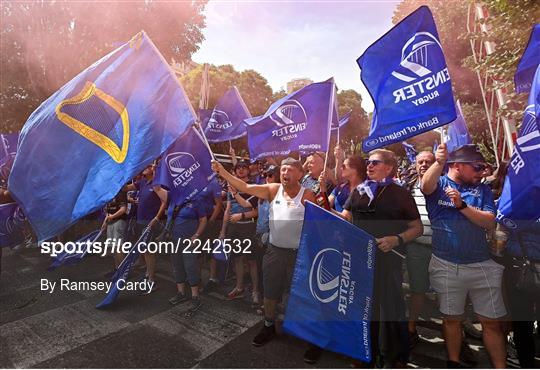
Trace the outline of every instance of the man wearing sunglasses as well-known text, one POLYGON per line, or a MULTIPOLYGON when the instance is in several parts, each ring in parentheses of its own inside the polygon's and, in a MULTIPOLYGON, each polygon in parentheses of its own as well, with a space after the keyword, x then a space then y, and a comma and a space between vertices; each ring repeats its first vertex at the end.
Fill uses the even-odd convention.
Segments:
POLYGON ((438 295, 439 309, 443 315, 443 332, 448 353, 447 368, 457 368, 461 366, 459 362, 462 339, 462 323, 467 295, 483 327, 483 341, 495 368, 504 368, 506 364, 506 348, 501 319, 506 315, 506 311, 501 291, 503 267, 491 259, 485 231, 495 228, 495 207, 492 193, 488 186, 480 183, 485 169, 485 160, 476 145, 471 144, 465 145, 448 154, 446 144, 438 146, 436 154, 436 161, 426 172, 422 180, 421 189, 426 198, 426 204, 433 232, 432 239, 432 256, 429 267, 431 285, 438 295), (448 173, 442 176, 443 170, 448 163, 448 173))

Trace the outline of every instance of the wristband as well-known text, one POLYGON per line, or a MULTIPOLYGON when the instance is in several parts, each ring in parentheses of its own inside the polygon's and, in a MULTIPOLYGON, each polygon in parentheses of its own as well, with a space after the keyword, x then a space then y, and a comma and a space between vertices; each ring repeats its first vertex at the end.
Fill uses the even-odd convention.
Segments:
POLYGON ((463 201, 462 200, 462 205, 458 207, 456 207, 456 209, 461 211, 462 210, 468 207, 467 203, 463 201))
POLYGON ((401 247, 404 243, 404 241, 402 237, 400 236, 402 235, 396 234, 398 235, 394 235, 398 238, 398 247, 401 247))

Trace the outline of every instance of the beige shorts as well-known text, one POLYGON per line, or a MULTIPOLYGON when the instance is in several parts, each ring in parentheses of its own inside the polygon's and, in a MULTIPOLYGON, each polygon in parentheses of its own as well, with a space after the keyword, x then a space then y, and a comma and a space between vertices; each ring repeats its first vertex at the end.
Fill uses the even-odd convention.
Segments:
POLYGON ((439 309, 444 315, 456 316, 464 314, 466 302, 466 297, 469 296, 475 313, 486 318, 496 319, 505 316, 507 312, 504 303, 502 293, 502 279, 504 267, 491 260, 468 264, 457 264, 445 261, 433 255, 429 265, 430 284, 437 294, 439 302, 439 309))

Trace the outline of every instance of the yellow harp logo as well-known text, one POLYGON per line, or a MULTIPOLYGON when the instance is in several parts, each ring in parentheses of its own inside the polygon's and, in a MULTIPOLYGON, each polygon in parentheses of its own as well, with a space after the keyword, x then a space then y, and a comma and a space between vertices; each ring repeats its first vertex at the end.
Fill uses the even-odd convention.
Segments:
POLYGON ((113 97, 96 87, 94 83, 87 81, 80 93, 71 98, 64 100, 57 105, 55 110, 58 118, 64 124, 108 153, 113 160, 118 163, 123 163, 127 155, 129 143, 130 132, 128 111, 124 105, 113 97), (66 113, 61 111, 64 106, 71 105, 82 104, 94 95, 103 101, 115 111, 119 114, 122 123, 123 133, 122 144, 121 148, 111 139, 84 123, 66 113))

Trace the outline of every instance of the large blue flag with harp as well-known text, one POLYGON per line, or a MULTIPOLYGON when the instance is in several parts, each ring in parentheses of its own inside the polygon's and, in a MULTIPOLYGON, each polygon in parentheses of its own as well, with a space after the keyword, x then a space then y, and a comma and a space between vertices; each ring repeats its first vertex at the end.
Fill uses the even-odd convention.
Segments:
POLYGON ((13 196, 22 207, 40 240, 53 237, 81 217, 103 206, 118 193, 121 187, 162 153, 195 122, 195 114, 183 89, 163 57, 149 38, 144 32, 140 32, 128 42, 97 61, 66 84, 39 106, 31 115, 21 131, 18 151, 9 181, 9 188, 13 196))
POLYGON ((422 5, 369 47, 357 61, 361 69, 361 78, 374 101, 375 107, 369 135, 361 144, 364 152, 402 141, 453 121, 456 117, 455 106, 450 77, 433 17, 428 7, 422 5))
POLYGON ((532 30, 525 50, 520 60, 514 77, 515 87, 517 93, 522 93, 530 91, 536 69, 540 63, 540 24, 536 24, 532 30))
POLYGON ((215 143, 237 139, 246 135, 246 129, 243 121, 252 117, 237 88, 233 86, 219 99, 209 118, 204 126, 204 132, 208 142, 215 143))
POLYGON ((306 202, 305 215, 288 304, 283 325, 284 330, 317 346, 367 362, 371 361, 371 352, 370 329, 373 280, 376 246, 374 238, 359 228, 310 202, 306 202))
POLYGON ((286 155, 294 151, 306 152, 321 151, 326 151, 328 146, 334 106, 334 95, 335 84, 333 78, 326 81, 311 84, 282 98, 271 105, 265 114, 245 121, 247 127, 249 151, 252 161, 266 157, 286 155))
POLYGON ((169 191, 169 202, 176 205, 181 204, 187 199, 192 198, 205 188, 216 175, 211 168, 212 155, 201 134, 196 127, 192 127, 178 139, 174 143, 163 156, 157 168, 153 184, 160 185, 169 191))
POLYGON ((502 193, 498 203, 497 221, 512 229, 520 228, 529 224, 540 218, 540 209, 537 201, 540 197, 540 65, 536 71, 530 92, 527 106, 525 110, 523 120, 510 162, 502 193))

